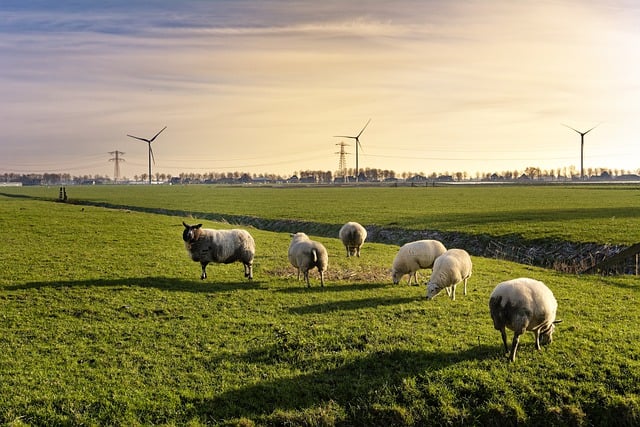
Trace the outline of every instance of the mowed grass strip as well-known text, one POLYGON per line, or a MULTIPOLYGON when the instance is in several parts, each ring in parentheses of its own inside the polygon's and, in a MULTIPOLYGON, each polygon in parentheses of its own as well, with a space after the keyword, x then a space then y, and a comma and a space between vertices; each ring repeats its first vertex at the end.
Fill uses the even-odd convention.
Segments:
MULTIPOLYGON (((447 231, 497 236, 516 235, 526 239, 555 239, 576 242, 628 245, 640 242, 640 190, 637 185, 454 185, 437 187, 279 187, 192 185, 139 186, 79 186, 67 187, 67 193, 71 199, 120 205, 208 214, 246 215, 269 219, 283 219, 308 221, 339 226, 348 221, 357 221, 364 225, 447 231)), ((2 193, 53 198, 58 198, 58 187, 5 188, 2 193)))
MULTIPOLYGON (((640 423, 639 295, 637 278, 564 275, 541 269, 476 257, 467 295, 458 290, 455 303, 442 296, 426 302, 424 287, 393 286, 387 273, 398 246, 366 243, 361 258, 347 258, 338 239, 318 238, 330 252, 330 272, 325 289, 320 289, 317 273, 311 272, 312 288, 306 289, 286 260, 289 235, 249 229, 258 244, 254 282, 245 281, 240 264, 210 265, 208 280, 199 281, 200 266, 188 258, 181 239, 183 218, 3 197, 0 201, 0 223, 6 232, 0 243, 0 422, 13 425, 109 424, 113 425, 184 424, 273 425, 513 425, 517 424, 634 425, 640 423), (526 275, 545 281, 558 298, 560 323, 552 345, 535 352, 531 333, 523 337, 515 364, 508 363, 488 312, 488 295, 499 281, 526 275)), ((204 221, 207 227, 231 227, 204 221)))

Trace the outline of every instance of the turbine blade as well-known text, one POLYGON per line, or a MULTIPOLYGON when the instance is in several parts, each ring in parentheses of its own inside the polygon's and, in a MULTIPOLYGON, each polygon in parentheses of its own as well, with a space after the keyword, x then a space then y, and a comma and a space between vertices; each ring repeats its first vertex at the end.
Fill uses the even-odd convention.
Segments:
POLYGON ((149 142, 153 142, 159 134, 163 132, 167 127, 166 125, 162 130, 161 130, 152 138, 151 138, 149 142))
POLYGON ((562 125, 571 129, 580 134, 582 134, 581 132, 570 126, 565 124, 562 125))
POLYGON ((149 145, 149 150, 154 166, 155 164, 155 160, 154 156, 153 151, 150 144, 149 145))
POLYGON ((595 126, 583 133, 583 135, 585 135, 591 131, 592 130, 599 126, 599 124, 595 126))
POLYGON ((336 137, 349 138, 353 139, 357 139, 357 137, 353 136, 337 135, 339 136, 333 136, 336 137))
POLYGON ((131 137, 132 138, 136 139, 149 143, 150 141, 144 138, 142 138, 135 136, 127 134, 127 136, 131 137))
POLYGON ((362 134, 370 122, 371 120, 370 118, 368 121, 360 132, 357 136, 358 137, 362 134))

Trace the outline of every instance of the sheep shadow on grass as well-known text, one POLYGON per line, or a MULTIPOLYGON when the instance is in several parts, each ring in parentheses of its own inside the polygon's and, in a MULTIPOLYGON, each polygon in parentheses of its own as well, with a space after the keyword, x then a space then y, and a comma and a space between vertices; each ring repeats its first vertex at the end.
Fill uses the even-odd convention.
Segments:
MULTIPOLYGON (((435 352, 404 350, 376 351, 334 368, 319 367, 314 371, 291 377, 268 380, 224 392, 211 398, 200 398, 182 399, 186 407, 192 408, 189 417, 211 420, 230 420, 240 418, 256 419, 270 415, 277 411, 299 410, 305 408, 319 407, 333 401, 344 408, 350 408, 351 413, 345 414, 347 419, 342 421, 347 425, 358 420, 367 419, 367 413, 373 409, 363 404, 372 393, 384 390, 401 401, 405 379, 414 378, 417 383, 426 384, 434 374, 452 365, 467 361, 493 359, 496 355, 496 347, 483 345, 457 352, 435 352)), ((269 364, 284 360, 288 356, 275 346, 249 352, 240 358, 259 364, 269 364)), ((428 389, 425 385, 423 392, 427 400, 431 397, 428 389)))
POLYGON ((349 284, 347 285, 326 283, 324 287, 322 287, 318 284, 312 283, 311 287, 307 287, 303 280, 294 282, 297 282, 293 286, 277 290, 277 292, 293 294, 302 294, 312 292, 323 292, 327 291, 334 292, 363 291, 369 291, 377 289, 389 287, 389 284, 377 283, 367 283, 349 284))
POLYGON ((374 298, 370 298, 340 301, 335 301, 297 307, 289 308, 290 313, 299 315, 308 314, 315 314, 342 311, 356 310, 370 308, 374 308, 378 307, 412 303, 420 300, 424 300, 424 297, 420 298, 414 297, 396 297, 392 298, 384 297, 378 297, 374 298))
POLYGON ((208 293, 225 292, 236 289, 258 289, 262 287, 262 283, 259 281, 215 282, 211 281, 189 280, 167 277, 138 277, 133 278, 94 279, 78 280, 63 280, 41 281, 30 282, 18 285, 9 285, 2 288, 6 290, 19 290, 49 288, 102 287, 130 287, 153 288, 169 291, 183 291, 198 293, 208 293))

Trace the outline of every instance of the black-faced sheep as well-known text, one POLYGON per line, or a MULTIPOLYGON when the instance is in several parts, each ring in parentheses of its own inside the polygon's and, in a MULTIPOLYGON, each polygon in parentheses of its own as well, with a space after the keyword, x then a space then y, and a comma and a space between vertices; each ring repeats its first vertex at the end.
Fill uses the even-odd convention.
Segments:
POLYGON ((185 228, 183 232, 183 238, 185 246, 192 260, 201 263, 202 270, 201 279, 203 280, 207 277, 206 270, 208 263, 232 263, 238 261, 242 262, 244 266, 244 274, 250 281, 253 277, 252 267, 255 254, 255 243, 253 237, 245 230, 238 229, 226 230, 215 230, 202 228, 202 224, 193 225, 189 225, 183 222, 185 228))
POLYGON ((311 240, 305 233, 299 232, 291 235, 291 242, 288 251, 288 258, 291 264, 297 268, 298 276, 298 280, 300 280, 300 272, 302 271, 308 288, 310 287, 309 276, 309 270, 316 266, 320 274, 321 286, 324 287, 324 274, 328 266, 328 254, 326 249, 321 243, 311 240))
POLYGON ((519 341, 519 337, 527 331, 532 331, 535 335, 535 346, 538 351, 542 346, 552 342, 552 335, 555 328, 555 324, 561 322, 556 320, 557 302, 551 290, 542 282, 529 278, 519 278, 500 283, 494 288, 489 300, 489 308, 495 329, 500 331, 506 353, 509 352, 505 327, 514 330, 514 335, 509 360, 514 362, 519 341))
POLYGON ((412 278, 417 286, 418 278, 417 271, 420 269, 432 268, 436 259, 446 251, 445 246, 440 242, 436 240, 419 240, 407 243, 400 248, 393 261, 391 270, 392 280, 394 284, 398 284, 405 274, 409 274, 408 285, 411 285, 412 278))
POLYGON ((347 257, 354 256, 360 257, 360 250, 367 236, 367 231, 362 225, 356 222, 348 222, 343 225, 339 231, 339 237, 346 249, 347 257))
POLYGON ((455 292, 457 284, 464 281, 464 295, 467 295, 467 281, 472 273, 472 262, 468 253, 462 249, 449 249, 435 260, 432 273, 427 286, 427 299, 432 299, 444 288, 452 300, 455 300, 455 292))

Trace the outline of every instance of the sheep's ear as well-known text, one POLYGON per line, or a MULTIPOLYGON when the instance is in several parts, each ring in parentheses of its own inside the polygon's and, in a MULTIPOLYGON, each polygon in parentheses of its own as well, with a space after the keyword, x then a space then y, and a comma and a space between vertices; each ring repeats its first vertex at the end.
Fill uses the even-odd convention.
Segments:
POLYGON ((182 223, 185 228, 189 228, 190 226, 183 221, 182 223))
POLYGON ((202 227, 203 224, 198 224, 193 227, 197 229, 198 229, 202 227))
POLYGON ((562 320, 556 320, 551 323, 555 324, 561 323, 564 321, 562 320))

